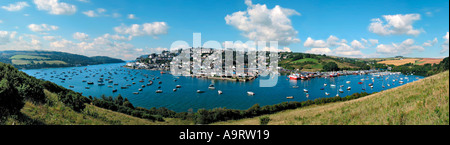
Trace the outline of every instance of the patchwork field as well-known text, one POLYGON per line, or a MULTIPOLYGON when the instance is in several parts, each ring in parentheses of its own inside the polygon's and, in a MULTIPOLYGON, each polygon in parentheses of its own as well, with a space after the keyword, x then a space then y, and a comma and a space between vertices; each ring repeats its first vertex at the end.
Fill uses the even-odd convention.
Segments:
POLYGON ((379 64, 383 64, 392 65, 398 66, 410 63, 415 64, 417 60, 418 61, 421 59, 403 59, 401 60, 387 60, 378 62, 379 64))
POLYGON ((10 58, 13 64, 16 65, 28 65, 32 63, 33 62, 35 64, 42 64, 44 63, 52 65, 55 64, 67 64, 66 62, 58 60, 52 60, 49 58, 41 56, 27 55, 15 55, 10 58))
POLYGON ((442 60, 443 62, 443 59, 429 58, 424 58, 424 59, 417 61, 416 65, 417 64, 418 65, 433 64, 439 64, 442 60))
POLYGON ((30 63, 30 61, 26 60, 11 60, 14 65, 25 65, 30 63))
POLYGON ((50 59, 45 57, 40 56, 26 55, 16 55, 12 57, 9 59, 18 60, 23 60, 36 59, 41 60, 46 59, 50 59))
POLYGON ((66 62, 57 60, 53 60, 49 61, 34 61, 35 64, 41 64, 45 62, 45 63, 50 64, 68 64, 66 62))

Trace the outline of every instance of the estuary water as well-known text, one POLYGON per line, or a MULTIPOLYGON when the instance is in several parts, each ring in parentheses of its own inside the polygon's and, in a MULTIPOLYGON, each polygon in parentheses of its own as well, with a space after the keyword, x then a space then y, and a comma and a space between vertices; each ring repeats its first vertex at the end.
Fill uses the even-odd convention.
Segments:
POLYGON ((317 98, 334 97, 337 93, 342 97, 355 93, 364 92, 373 93, 400 86, 424 78, 420 76, 398 74, 379 77, 371 75, 351 75, 332 78, 316 78, 308 80, 289 80, 287 76, 283 75, 279 76, 275 86, 271 87, 260 87, 260 82, 268 78, 261 77, 249 82, 234 82, 188 77, 179 77, 168 74, 161 74, 160 71, 142 70, 136 70, 121 67, 126 63, 119 63, 115 64, 108 64, 79 67, 20 70, 39 79, 48 80, 64 87, 81 93, 85 96, 99 97, 103 94, 107 96, 116 96, 120 94, 130 100, 133 105, 146 108, 158 107, 164 107, 177 112, 186 112, 190 110, 195 111, 202 108, 207 109, 219 108, 238 109, 245 110, 257 103, 262 106, 276 104, 289 101, 298 101, 313 100, 317 98), (98 86, 100 78, 103 78, 103 86, 98 86), (215 90, 207 89, 212 83, 215 87, 215 90), (246 93, 250 91, 256 94, 251 96, 246 93), (153 85, 147 86, 150 80, 153 81, 153 85), (164 93, 156 93, 155 90, 162 90, 164 93), (182 87, 173 92, 177 85, 182 87), (197 90, 201 90, 205 93, 197 93, 197 90), (219 94, 217 90, 221 90, 224 94, 219 94), (293 96, 293 99, 287 99, 288 96, 293 96), (88 82, 93 82, 93 85, 89 85, 88 82), (307 88, 308 94, 303 90, 307 88), (368 85, 373 83, 373 88, 368 85), (339 92, 340 87, 344 92, 339 92), (401 85, 399 81, 405 82, 401 85), (121 87, 128 87, 122 90, 121 87), (140 94, 133 94, 138 91, 140 94), (112 91, 117 88, 117 92, 112 91), (348 86, 352 89, 347 90, 348 86), (138 90, 142 87, 142 91, 138 90))

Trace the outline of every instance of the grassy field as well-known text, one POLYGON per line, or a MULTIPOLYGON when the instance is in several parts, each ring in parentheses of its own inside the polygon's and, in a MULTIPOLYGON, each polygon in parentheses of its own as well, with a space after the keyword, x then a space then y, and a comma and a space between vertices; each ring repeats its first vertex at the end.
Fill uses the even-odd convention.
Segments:
POLYGON ((45 104, 38 105, 30 102, 26 102, 25 106, 22 108, 20 116, 15 116, 8 118, 4 124, 11 125, 28 125, 32 124, 39 125, 186 125, 193 124, 192 121, 170 118, 164 118, 165 122, 152 121, 135 117, 120 113, 101 108, 91 105, 87 104, 86 108, 81 112, 77 112, 68 107, 66 107, 63 103, 59 101, 57 95, 51 92, 45 91, 47 98, 49 98, 49 102, 45 104))
POLYGON ((425 58, 423 59, 422 59, 416 62, 416 65, 420 65, 431 64, 438 64, 442 61, 444 60, 442 59, 429 58, 425 58))
POLYGON ((24 65, 31 64, 32 61, 35 64, 41 64, 45 62, 45 63, 50 64, 67 64, 66 62, 58 60, 49 60, 49 58, 44 57, 40 56, 28 55, 15 55, 10 58, 11 59, 13 64, 16 65, 24 65))
POLYGON ((292 62, 292 63, 296 63, 311 62, 318 63, 318 60, 313 58, 303 58, 305 59, 300 59, 292 62))
POLYGON ((41 60, 50 59, 45 57, 40 56, 26 55, 15 55, 13 56, 9 59, 18 60, 22 60, 37 59, 41 60))
POLYGON ((50 64, 68 64, 66 62, 57 60, 52 60, 48 61, 32 61, 36 64, 41 64, 45 62, 45 63, 50 64))
POLYGON ((30 61, 28 60, 11 60, 14 65, 25 65, 30 63, 30 61))
POLYGON ((378 62, 376 63, 382 64, 393 65, 398 66, 403 65, 409 63, 415 64, 417 60, 418 61, 422 59, 411 59, 413 58, 409 59, 395 60, 387 60, 378 62))
MULTIPOLYGON (((66 62, 57 60, 47 60, 43 61, 33 61, 34 64, 41 64, 45 62, 45 63, 50 64, 67 64, 66 62)), ((31 64, 31 61, 33 60, 12 60, 12 63, 15 65, 24 65, 31 64)))
MULTIPOLYGON (((292 110, 285 111, 267 116, 271 119, 268 125, 301 125, 305 124, 320 125, 410 125, 449 125, 449 71, 445 72, 399 87, 381 92, 359 99, 346 102, 333 103, 319 106, 313 106, 292 110)), ((233 121, 219 122, 215 124, 223 125, 260 125, 259 117, 233 121)))

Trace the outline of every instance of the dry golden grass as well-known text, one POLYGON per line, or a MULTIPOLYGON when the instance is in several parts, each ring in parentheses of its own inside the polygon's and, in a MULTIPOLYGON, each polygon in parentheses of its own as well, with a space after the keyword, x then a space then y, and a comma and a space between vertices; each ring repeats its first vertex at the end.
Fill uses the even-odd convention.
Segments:
POLYGON ((383 64, 392 65, 398 66, 410 63, 415 64, 416 62, 417 61, 421 59, 403 59, 401 60, 387 60, 378 62, 379 64, 383 64))
MULTIPOLYGON (((313 106, 291 110, 269 115, 270 119, 269 125, 301 125, 305 124, 320 125, 406 125, 449 125, 449 71, 446 72, 415 82, 407 84, 403 86, 388 90, 362 98, 350 101, 334 103, 318 106, 313 106)), ((242 125, 246 124, 257 125, 260 123, 258 117, 234 121, 219 122, 215 124, 228 125, 242 125)))
POLYGON ((429 58, 425 58, 420 60, 416 63, 419 65, 432 64, 439 64, 442 60, 443 62, 443 59, 429 58))
POLYGON ((21 111, 22 115, 20 117, 10 118, 3 124, 10 125, 25 125, 34 124, 57 125, 187 125, 194 123, 190 121, 172 118, 163 118, 166 120, 164 122, 152 121, 135 117, 105 109, 101 108, 91 105, 87 104, 86 108, 81 112, 77 112, 66 106, 58 100, 57 95, 46 90, 45 89, 45 94, 49 99, 51 103, 47 104, 40 105, 34 104, 30 102, 26 102, 24 106, 21 111))

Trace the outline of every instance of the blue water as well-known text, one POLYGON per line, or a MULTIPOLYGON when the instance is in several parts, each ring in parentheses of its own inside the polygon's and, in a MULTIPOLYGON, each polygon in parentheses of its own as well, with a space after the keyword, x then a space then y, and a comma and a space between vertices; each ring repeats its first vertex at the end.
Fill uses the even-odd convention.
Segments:
POLYGON ((420 76, 390 75, 378 78, 371 75, 356 75, 342 76, 334 78, 317 78, 304 81, 299 80, 295 81, 290 80, 285 76, 279 76, 277 84, 273 87, 260 87, 260 79, 267 79, 265 78, 259 78, 250 82, 236 82, 213 80, 189 77, 178 77, 167 74, 160 74, 160 71, 138 70, 123 68, 124 63, 112 64, 96 65, 84 67, 58 68, 25 70, 22 71, 37 78, 50 81, 67 88, 81 93, 85 96, 99 97, 103 94, 107 96, 116 96, 119 94, 129 99, 133 105, 146 108, 157 107, 164 107, 177 112, 185 112, 191 109, 195 111, 202 108, 211 109, 219 107, 233 109, 247 109, 257 103, 262 106, 267 105, 271 105, 289 101, 298 101, 313 100, 317 98, 332 97, 338 94, 342 97, 355 93, 364 91, 370 93, 378 92, 400 86, 424 78, 420 76), (98 86, 98 81, 102 74, 104 79, 111 77, 114 83, 103 82, 105 86, 98 86), (142 91, 138 91, 141 86, 146 84, 154 78, 152 86, 145 86, 142 91), (207 88, 210 84, 214 84, 216 89, 211 91, 207 88), (404 79, 405 84, 399 84, 400 78, 408 77, 408 79, 404 79), (154 93, 160 85, 163 93, 154 93), (255 93, 254 97, 247 95, 247 91, 251 91, 255 93), (340 85, 344 85, 343 89, 344 93, 338 92, 340 85), (178 85, 183 86, 175 92, 172 91, 178 85), (309 97, 307 98, 303 89, 308 89, 309 97), (132 85, 127 89, 121 89, 122 86, 126 86, 128 84, 132 85), (357 84, 364 78, 364 85, 357 84), (202 90, 206 92, 200 94, 195 91, 202 90), (286 96, 294 96, 294 99, 287 99, 286 96), (94 85, 87 85, 88 82, 94 82, 94 85), (367 85, 373 83, 373 89, 367 85), (119 90, 113 94, 112 89, 119 90), (220 96, 218 90, 224 91, 220 96), (337 86, 331 88, 331 83, 337 86), (331 93, 326 97, 325 92, 331 93), (65 82, 59 78, 66 78, 65 82), (114 87, 113 83, 120 84, 114 87), (138 82, 142 79, 146 80, 143 82, 138 82), (160 80, 163 84, 157 84, 160 80), (352 81, 348 85, 346 81, 352 81), (350 86, 352 90, 346 90, 350 86), (133 94, 133 92, 139 92, 139 94, 133 94), (381 88, 383 84, 386 88, 381 88), (293 88, 293 86, 298 86, 298 88, 293 88), (90 89, 85 89, 85 87, 90 87, 90 89), (85 79, 87 82, 81 82, 85 79), (326 82, 327 86, 323 86, 326 82), (389 82, 390 86, 386 86, 389 82), (112 88, 108 87, 111 84, 112 88))

